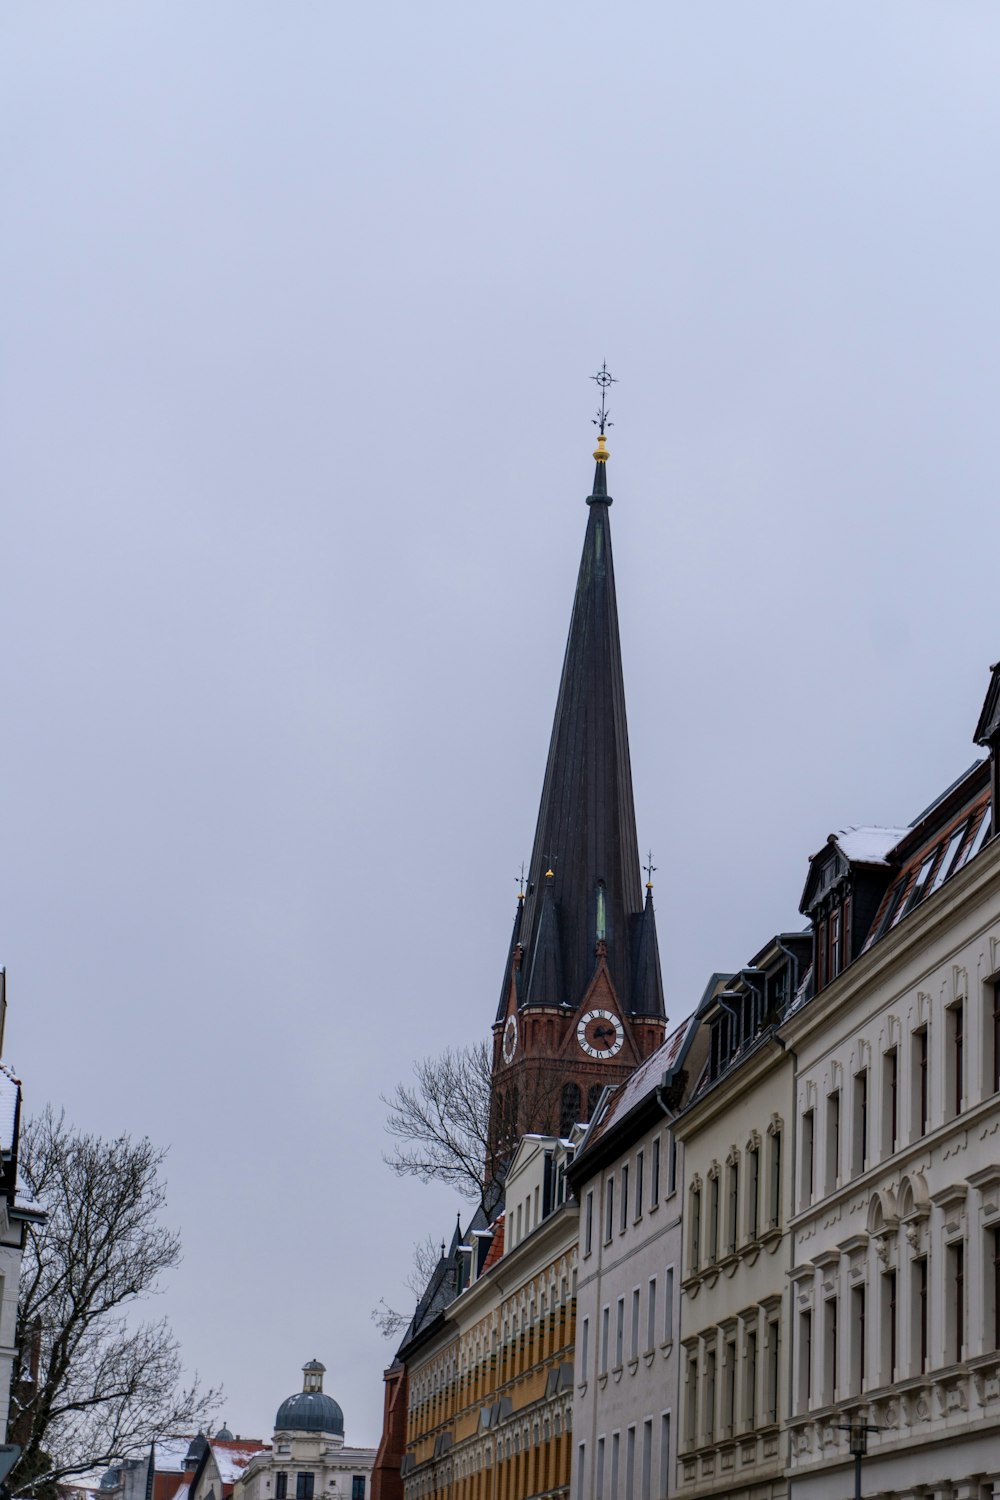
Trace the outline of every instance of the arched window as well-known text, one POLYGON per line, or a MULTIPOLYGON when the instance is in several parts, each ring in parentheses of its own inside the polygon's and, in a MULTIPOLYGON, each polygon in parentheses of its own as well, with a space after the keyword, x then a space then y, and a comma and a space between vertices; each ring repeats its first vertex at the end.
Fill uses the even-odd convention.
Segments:
POLYGON ((603 1089, 602 1084, 593 1084, 588 1088, 587 1105, 587 1120, 592 1119, 599 1099, 603 1089))
POLYGON ((560 1135, 564 1137, 568 1136, 573 1126, 580 1119, 581 1109, 581 1091, 577 1083, 569 1082, 564 1085, 562 1092, 560 1123, 560 1135))

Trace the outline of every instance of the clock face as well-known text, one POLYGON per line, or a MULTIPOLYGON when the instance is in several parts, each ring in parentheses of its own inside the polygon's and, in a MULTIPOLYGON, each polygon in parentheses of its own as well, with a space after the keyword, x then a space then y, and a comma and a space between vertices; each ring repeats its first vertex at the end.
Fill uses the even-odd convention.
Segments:
POLYGON ((510 1063, 513 1059, 516 1050, 518 1034, 517 1020, 514 1015, 510 1015, 506 1022, 503 1034, 502 1053, 505 1062, 510 1063))
POLYGON ((577 1025, 577 1037, 580 1047, 588 1056, 598 1059, 614 1057, 622 1048, 624 1040, 624 1031, 620 1020, 612 1013, 603 1009, 594 1009, 584 1014, 577 1025))

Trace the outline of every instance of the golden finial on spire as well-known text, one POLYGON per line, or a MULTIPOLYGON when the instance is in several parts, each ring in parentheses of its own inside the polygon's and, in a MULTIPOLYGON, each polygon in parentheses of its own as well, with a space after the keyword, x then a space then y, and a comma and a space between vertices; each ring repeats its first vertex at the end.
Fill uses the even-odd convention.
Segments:
POLYGON ((606 447, 606 437, 602 432, 598 438, 598 446, 593 454, 593 458, 599 463, 606 463, 610 455, 606 447))
POLYGON ((652 854, 650 849, 648 856, 648 861, 644 868, 646 869, 647 875, 646 889, 651 892, 653 889, 652 875, 655 871, 657 867, 652 862, 652 854))

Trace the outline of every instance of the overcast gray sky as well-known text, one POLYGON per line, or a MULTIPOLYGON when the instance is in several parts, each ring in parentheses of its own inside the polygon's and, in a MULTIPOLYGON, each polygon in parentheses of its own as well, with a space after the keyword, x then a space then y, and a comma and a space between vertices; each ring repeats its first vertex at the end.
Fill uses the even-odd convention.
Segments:
POLYGON ((193 1367, 226 1385, 230 1426, 265 1436, 307 1357, 323 1358, 352 1442, 377 1441, 386 1346, 367 1317, 380 1294, 400 1303, 412 1243, 453 1223, 449 1194, 395 1181, 381 1163, 384 1092, 423 1054, 484 1035, 495 1010, 521 859, 528 857, 592 474, 592 371, 606 358, 615 375, 610 489, 640 843, 652 847, 669 1015, 687 1014, 711 970, 737 965, 796 916, 807 856, 845 822, 907 822, 975 756, 971 735, 1000 639, 996 607, 1000 9, 993 3, 590 4, 49 3, 9 3, 0 22, 3 488, 0 591, 0 950, 10 981, 6 1056, 22 1074, 29 1107, 50 1099, 90 1130, 144 1132, 169 1147, 170 1209, 187 1251, 162 1300, 193 1367))

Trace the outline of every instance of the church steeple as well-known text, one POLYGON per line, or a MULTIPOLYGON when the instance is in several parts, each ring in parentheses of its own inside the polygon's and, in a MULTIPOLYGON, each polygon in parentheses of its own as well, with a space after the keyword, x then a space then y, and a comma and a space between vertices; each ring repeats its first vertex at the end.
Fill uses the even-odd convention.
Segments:
MULTIPOLYGON (((583 1000, 596 969, 598 941, 622 1010, 663 1017, 663 999, 651 906, 643 912, 609 515, 612 499, 607 490, 607 453, 603 406, 592 493, 587 497, 588 517, 529 870, 529 883, 517 937, 523 951, 519 1005, 556 1004, 576 1009, 583 1000)), ((501 996, 500 1020, 509 997, 501 996)))

